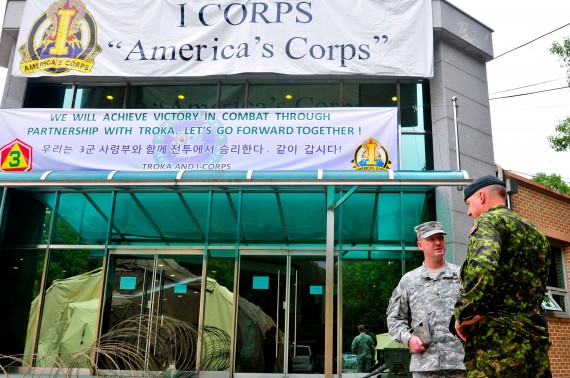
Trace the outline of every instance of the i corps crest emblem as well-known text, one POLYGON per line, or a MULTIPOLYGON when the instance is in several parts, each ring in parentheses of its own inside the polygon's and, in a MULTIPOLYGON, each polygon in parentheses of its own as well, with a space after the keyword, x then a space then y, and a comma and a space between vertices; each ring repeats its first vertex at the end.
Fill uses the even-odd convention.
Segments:
POLYGON ((62 0, 52 4, 33 24, 29 32, 25 43, 18 48, 21 58, 20 67, 22 74, 30 74, 40 71, 54 75, 63 74, 73 70, 89 74, 95 63, 95 57, 102 51, 97 42, 97 28, 94 18, 87 10, 84 2, 77 0, 62 0))
POLYGON ((373 138, 369 138, 356 148, 352 162, 352 166, 354 170, 386 170, 390 169, 392 163, 389 156, 388 150, 377 140, 373 138))

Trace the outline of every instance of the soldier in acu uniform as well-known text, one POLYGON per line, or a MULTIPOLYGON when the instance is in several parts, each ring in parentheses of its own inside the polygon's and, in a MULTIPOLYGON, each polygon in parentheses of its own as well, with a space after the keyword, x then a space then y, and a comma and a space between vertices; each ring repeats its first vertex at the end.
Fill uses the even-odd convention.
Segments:
POLYGON ((541 306, 546 290, 550 260, 550 250, 548 240, 537 228, 506 207, 506 191, 504 182, 493 176, 483 176, 474 181, 464 189, 464 196, 468 209, 468 214, 476 220, 470 234, 470 240, 466 260, 462 268, 461 277, 463 285, 460 304, 455 311, 454 327, 459 337, 465 341, 465 363, 469 378, 496 377, 529 377, 536 378, 551 377, 548 355, 549 339, 547 325, 541 306))
POLYGON ((464 352, 462 343, 449 330, 448 325, 459 297, 460 287, 459 266, 445 262, 445 233, 440 222, 430 221, 414 227, 417 237, 417 244, 424 254, 424 263, 419 267, 405 274, 393 292, 387 311, 388 329, 393 340, 400 342, 409 347, 412 354, 410 368, 414 378, 448 377, 455 378, 465 377, 464 352))

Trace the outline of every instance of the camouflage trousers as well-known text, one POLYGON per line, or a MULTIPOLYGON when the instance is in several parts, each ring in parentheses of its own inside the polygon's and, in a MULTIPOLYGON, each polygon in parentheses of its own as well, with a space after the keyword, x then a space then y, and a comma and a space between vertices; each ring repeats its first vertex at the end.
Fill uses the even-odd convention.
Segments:
POLYGON ((373 365, 373 359, 370 357, 358 356, 356 357, 357 361, 357 371, 360 372, 367 372, 373 365))
POLYGON ((465 365, 467 369, 467 378, 520 378, 524 377, 541 378, 552 378, 549 361, 548 354, 549 345, 547 327, 532 327, 524 322, 505 319, 488 319, 478 324, 477 328, 470 333, 465 346, 465 365))

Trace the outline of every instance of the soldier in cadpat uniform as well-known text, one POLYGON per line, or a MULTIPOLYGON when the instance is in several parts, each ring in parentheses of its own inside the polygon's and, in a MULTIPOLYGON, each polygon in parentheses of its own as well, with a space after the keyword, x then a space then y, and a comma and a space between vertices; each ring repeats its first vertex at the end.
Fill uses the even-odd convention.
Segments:
POLYGON ((417 237, 417 245, 423 251, 424 259, 422 266, 405 274, 393 292, 387 311, 387 320, 389 332, 393 340, 400 342, 410 348, 411 354, 410 370, 415 378, 449 377, 454 378, 465 377, 464 354, 463 345, 449 330, 448 325, 459 297, 461 286, 459 274, 459 266, 446 262, 445 257, 446 246, 444 237, 445 233, 440 222, 430 221, 414 227, 417 237))
POLYGON ((476 220, 471 230, 468 253, 461 274, 462 284, 461 303, 455 311, 454 328, 458 335, 465 343, 465 363, 469 378, 496 377, 529 377, 536 378, 551 377, 548 355, 549 339, 547 325, 541 306, 545 295, 550 263, 550 247, 547 239, 537 228, 506 207, 506 184, 495 176, 484 176, 475 180, 464 189, 464 196, 468 209, 468 214, 476 220))

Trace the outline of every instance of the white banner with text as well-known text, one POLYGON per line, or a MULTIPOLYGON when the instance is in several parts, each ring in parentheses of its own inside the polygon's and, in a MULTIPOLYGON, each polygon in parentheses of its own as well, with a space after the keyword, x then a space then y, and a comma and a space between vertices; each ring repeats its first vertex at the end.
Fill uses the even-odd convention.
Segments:
POLYGON ((302 1, 234 0, 230 1, 126 0, 62 0, 56 1, 26 0, 17 45, 18 54, 14 61, 12 75, 25 77, 78 75, 83 76, 146 77, 188 77, 263 72, 300 75, 339 74, 368 74, 380 76, 433 77, 433 38, 431 0, 322 0, 302 1))
POLYGON ((398 169, 398 139, 397 108, 376 108, 229 109, 193 110, 31 109, 0 109, 0 167, 2 171, 79 171, 102 170, 135 171, 156 170, 303 170, 318 169, 341 170, 367 170, 398 169))

